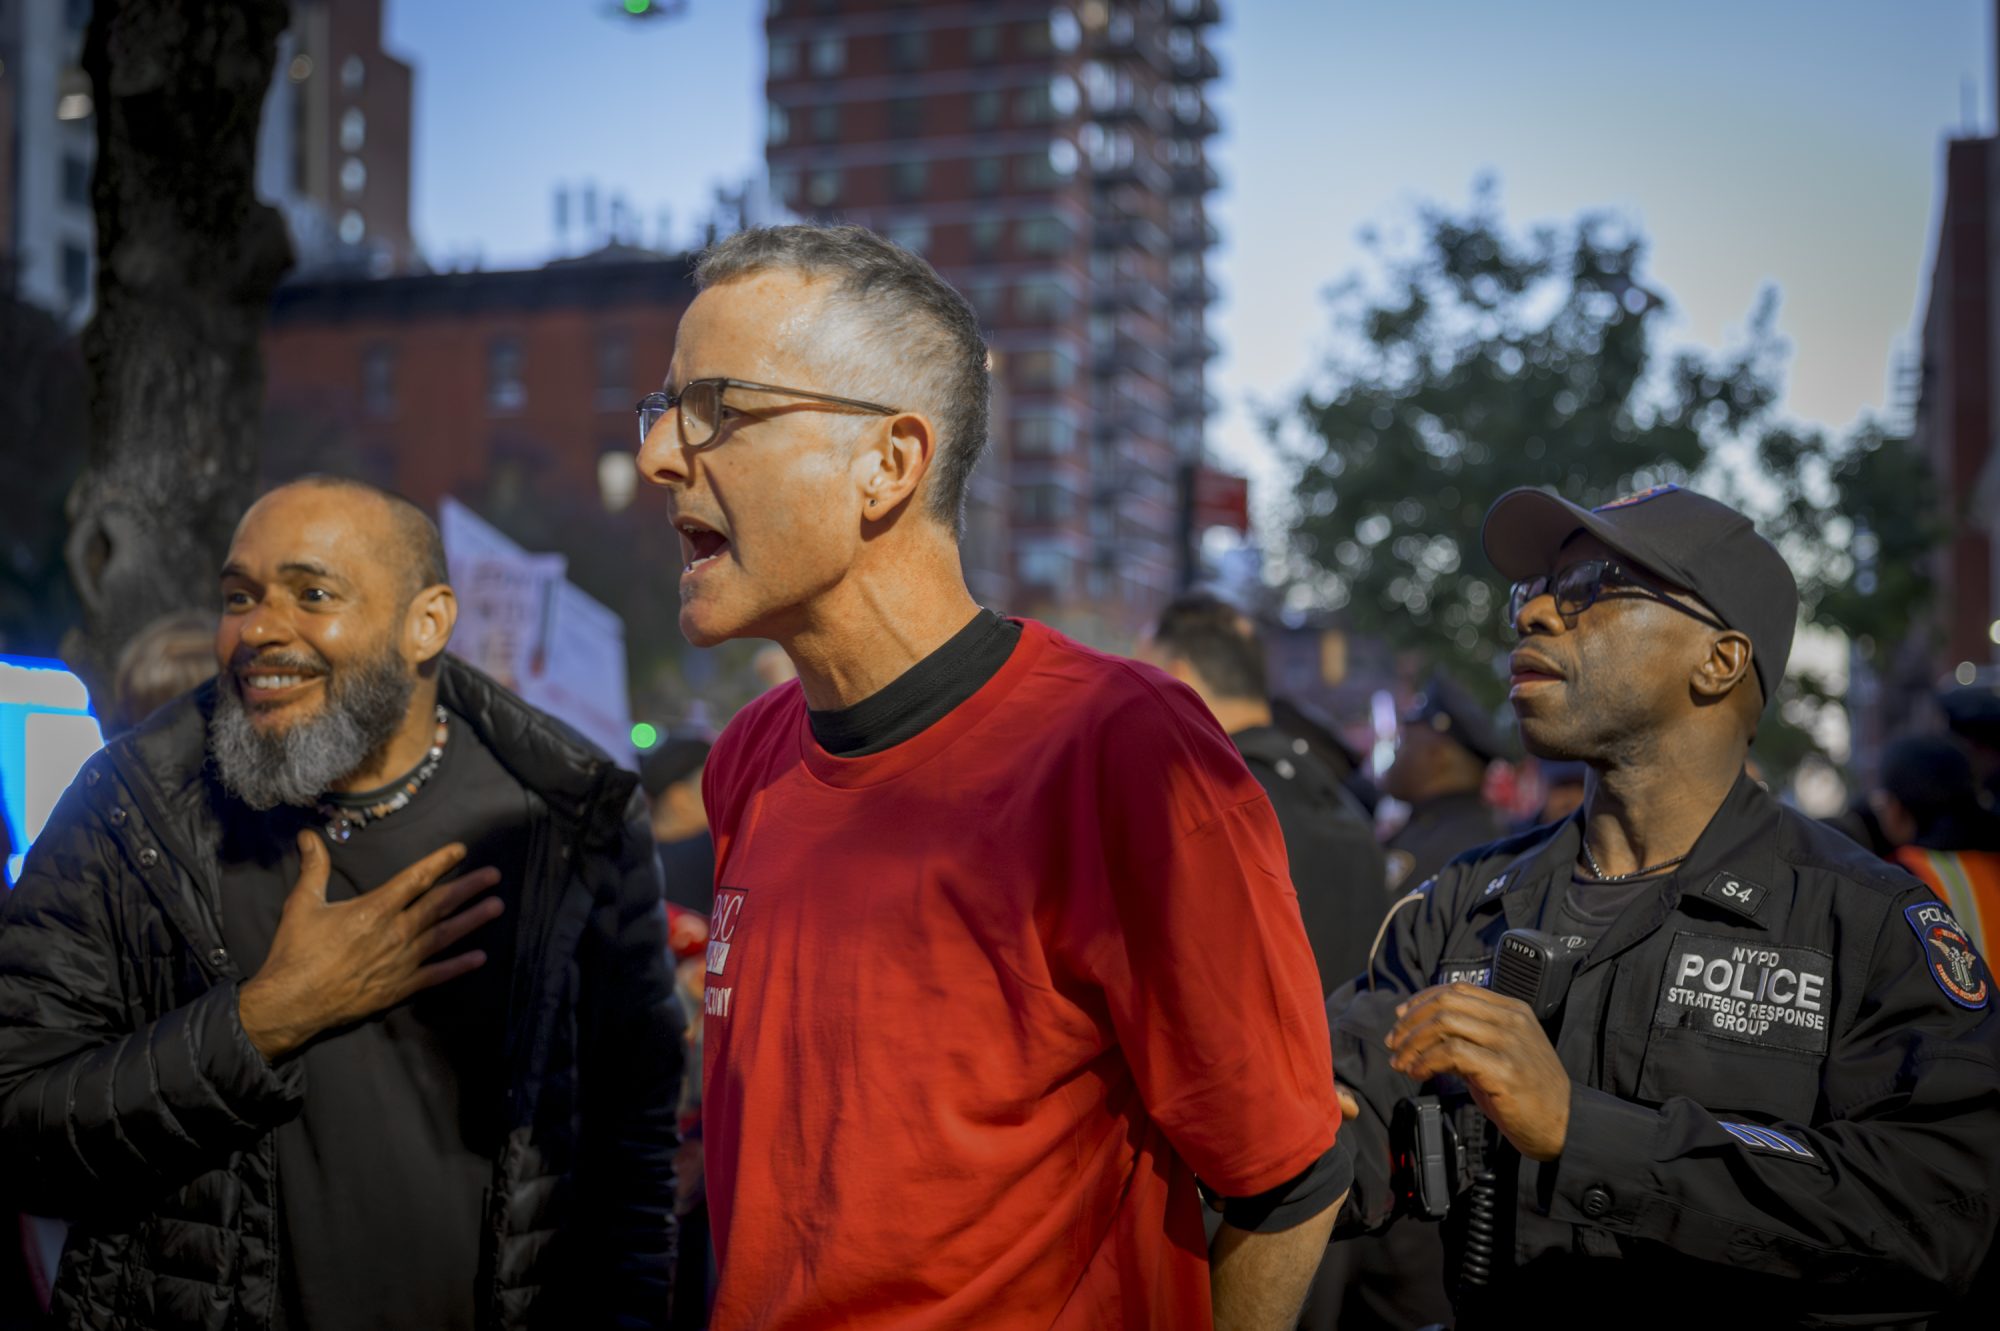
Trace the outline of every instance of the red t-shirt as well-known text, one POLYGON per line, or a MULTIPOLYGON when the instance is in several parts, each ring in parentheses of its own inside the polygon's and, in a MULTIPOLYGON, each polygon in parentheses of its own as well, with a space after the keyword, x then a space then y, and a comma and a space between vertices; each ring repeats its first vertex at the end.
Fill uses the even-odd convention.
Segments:
POLYGON ((1272 807, 1198 697, 1157 670, 1087 649, 1031 621, 1005 666, 975 695, 918 736, 873 756, 838 758, 814 742, 800 687, 786 684, 746 707, 717 744, 703 778, 719 866, 705 1001, 704 1127, 711 1222, 721 1270, 713 1328, 1208 1328, 1211 1320, 1207 1261, 1195 1176, 1226 1197, 1257 1195, 1298 1176, 1331 1146, 1339 1120, 1322 999, 1272 807))

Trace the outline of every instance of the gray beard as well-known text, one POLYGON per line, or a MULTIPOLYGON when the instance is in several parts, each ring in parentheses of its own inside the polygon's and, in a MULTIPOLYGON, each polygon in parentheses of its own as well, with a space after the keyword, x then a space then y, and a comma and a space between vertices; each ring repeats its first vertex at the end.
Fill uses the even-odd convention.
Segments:
POLYGON ((279 806, 313 807, 327 790, 359 769, 393 738, 406 716, 416 681, 393 647, 377 657, 326 673, 325 701, 318 714, 275 733, 259 730, 241 697, 234 670, 221 671, 217 704, 208 729, 208 751, 226 790, 260 812, 279 806))

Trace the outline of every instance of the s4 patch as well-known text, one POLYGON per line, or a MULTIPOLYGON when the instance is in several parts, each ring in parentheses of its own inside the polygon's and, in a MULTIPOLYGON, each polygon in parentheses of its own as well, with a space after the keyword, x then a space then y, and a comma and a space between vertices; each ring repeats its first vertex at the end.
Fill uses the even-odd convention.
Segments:
POLYGON ((1923 947, 1925 965, 1938 986, 1954 1003, 1971 1010, 1986 1009, 1991 1001, 1991 980, 1987 968, 1956 918, 1941 902, 1920 902, 1906 908, 1904 914, 1923 947))
POLYGON ((1754 919, 1761 907, 1767 894, 1767 888, 1725 871, 1717 874, 1702 892, 1703 896, 1729 910, 1754 919))

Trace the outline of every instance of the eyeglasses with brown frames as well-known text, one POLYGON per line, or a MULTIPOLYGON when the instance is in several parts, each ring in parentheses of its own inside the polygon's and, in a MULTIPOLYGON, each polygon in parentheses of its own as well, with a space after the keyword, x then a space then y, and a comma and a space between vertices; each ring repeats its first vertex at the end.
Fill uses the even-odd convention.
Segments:
POLYGON ((641 446, 668 411, 676 411, 679 436, 683 447, 696 450, 713 442, 721 427, 725 390, 749 391, 787 396, 839 405, 880 415, 898 415, 900 408, 809 390, 763 384, 731 378, 709 378, 690 381, 677 393, 654 392, 643 397, 636 406, 641 446))

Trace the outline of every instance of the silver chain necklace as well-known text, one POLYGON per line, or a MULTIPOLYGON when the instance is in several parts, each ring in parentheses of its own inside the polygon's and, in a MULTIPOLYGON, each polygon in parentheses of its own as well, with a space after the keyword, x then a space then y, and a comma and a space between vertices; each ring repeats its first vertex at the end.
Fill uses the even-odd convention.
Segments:
POLYGON ((1582 841, 1583 856, 1594 878, 1599 882, 1616 883, 1644 877, 1678 864, 1687 858, 1687 852, 1650 866, 1643 867, 1627 873, 1614 875, 1606 874, 1597 863, 1585 836, 1582 841))
POLYGON ((403 780, 397 783, 390 794, 382 800, 359 807, 345 807, 323 799, 317 807, 318 814, 326 821, 326 834, 333 842, 344 844, 359 830, 406 807, 436 772, 441 762, 448 739, 448 713, 443 705, 439 705, 435 712, 436 727, 432 745, 422 763, 403 780))

